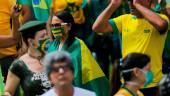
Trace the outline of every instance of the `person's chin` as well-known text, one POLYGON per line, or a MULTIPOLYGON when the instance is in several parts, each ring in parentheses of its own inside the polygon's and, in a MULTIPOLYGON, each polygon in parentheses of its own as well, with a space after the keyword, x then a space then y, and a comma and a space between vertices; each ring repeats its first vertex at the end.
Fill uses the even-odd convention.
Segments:
POLYGON ((65 81, 61 81, 59 84, 59 86, 64 87, 68 86, 69 84, 69 83, 65 81))

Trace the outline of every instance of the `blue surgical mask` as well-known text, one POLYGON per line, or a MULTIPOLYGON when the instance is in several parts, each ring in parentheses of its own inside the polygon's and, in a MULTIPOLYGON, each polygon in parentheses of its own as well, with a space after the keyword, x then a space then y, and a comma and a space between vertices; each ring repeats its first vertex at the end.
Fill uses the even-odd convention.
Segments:
POLYGON ((146 80, 144 84, 144 87, 146 87, 151 83, 152 83, 154 76, 153 77, 153 72, 151 71, 146 71, 148 72, 144 72, 146 77, 146 80))

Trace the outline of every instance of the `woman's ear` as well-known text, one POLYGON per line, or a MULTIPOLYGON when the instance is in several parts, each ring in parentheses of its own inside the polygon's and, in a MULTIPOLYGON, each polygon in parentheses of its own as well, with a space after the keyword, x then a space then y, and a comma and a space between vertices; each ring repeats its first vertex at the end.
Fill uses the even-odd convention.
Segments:
POLYGON ((34 41, 33 39, 28 39, 28 42, 29 46, 33 46, 31 47, 35 46, 34 41))
POLYGON ((136 77, 140 76, 141 72, 141 69, 137 68, 134 68, 133 71, 134 76, 136 77))

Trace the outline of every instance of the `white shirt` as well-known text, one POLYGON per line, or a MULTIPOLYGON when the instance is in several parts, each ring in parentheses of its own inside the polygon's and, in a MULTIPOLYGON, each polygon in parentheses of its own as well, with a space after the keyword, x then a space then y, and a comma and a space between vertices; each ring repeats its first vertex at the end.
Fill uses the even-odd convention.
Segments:
MULTIPOLYGON (((94 92, 83 89, 82 88, 74 87, 74 91, 73 96, 96 96, 96 94, 94 92)), ((58 96, 58 95, 54 90, 54 88, 51 89, 44 94, 40 96, 58 96)))

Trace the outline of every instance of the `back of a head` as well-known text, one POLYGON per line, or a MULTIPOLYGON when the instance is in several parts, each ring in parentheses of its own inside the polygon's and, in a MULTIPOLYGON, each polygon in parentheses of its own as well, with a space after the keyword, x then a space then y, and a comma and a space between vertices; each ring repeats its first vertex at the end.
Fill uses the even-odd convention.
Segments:
POLYGON ((132 53, 128 54, 124 59, 123 58, 122 65, 120 65, 120 62, 115 63, 113 69, 112 77, 111 81, 111 85, 110 96, 112 96, 117 93, 117 92, 120 88, 121 84, 121 81, 120 81, 123 76, 124 81, 127 82, 125 81, 130 81, 132 78, 132 71, 124 72, 124 71, 135 68, 139 68, 141 69, 145 67, 150 61, 150 57, 144 54, 138 53, 132 53))
POLYGON ((139 53, 131 53, 129 54, 123 59, 121 67, 123 71, 124 70, 131 69, 137 67, 137 68, 141 68, 141 69, 147 65, 150 61, 150 57, 147 55, 139 53))

